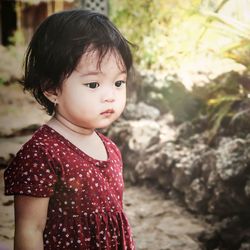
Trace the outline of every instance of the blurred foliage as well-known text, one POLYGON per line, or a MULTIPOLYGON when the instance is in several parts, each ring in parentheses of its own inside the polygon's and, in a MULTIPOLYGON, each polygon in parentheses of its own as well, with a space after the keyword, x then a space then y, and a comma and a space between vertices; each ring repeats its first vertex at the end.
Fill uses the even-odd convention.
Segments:
POLYGON ((174 115, 177 122, 195 119, 200 115, 208 116, 207 128, 209 132, 209 138, 211 142, 225 121, 229 121, 238 112, 237 107, 248 98, 250 89, 250 20, 249 16, 250 6, 250 0, 239 1, 233 0, 142 0, 135 1, 129 0, 110 0, 111 12, 111 18, 130 41, 138 46, 134 50, 135 63, 142 69, 153 70, 154 72, 165 71, 166 77, 161 88, 153 86, 147 87, 153 92, 146 97, 147 102, 153 102, 164 112, 170 109, 174 115), (213 80, 209 79, 209 84, 202 87, 193 87, 192 91, 188 91, 178 77, 170 80, 168 76, 177 73, 183 61, 191 60, 195 55, 200 55, 200 60, 210 54, 218 58, 229 58, 246 67, 243 76, 233 72, 229 72, 213 80))
MULTIPOLYGON (((244 65, 246 69, 244 74, 240 75, 234 72, 228 73, 217 78, 205 88, 206 92, 205 102, 207 103, 206 108, 206 114, 208 115, 209 137, 209 141, 212 142, 222 126, 227 127, 238 112, 242 113, 241 103, 245 103, 249 97, 250 83, 250 74, 249 76, 250 66, 250 19, 247 19, 249 22, 240 21, 236 19, 234 15, 230 16, 227 16, 223 13, 219 13, 219 11, 213 12, 206 11, 202 14, 206 16, 209 23, 206 28, 206 30, 213 28, 217 24, 216 28, 221 30, 219 32, 232 40, 224 46, 219 48, 221 49, 216 52, 224 57, 232 59, 236 62, 244 65)), ((225 4, 230 1, 222 1, 221 8, 225 4)), ((242 13, 244 12, 244 5, 242 5, 242 13)), ((248 111, 249 106, 244 108, 248 111)))
POLYGON ((217 9, 214 11, 208 9, 200 11, 202 12, 200 13, 206 17, 206 23, 203 34, 201 35, 200 40, 204 37, 205 39, 205 33, 211 34, 211 31, 219 33, 221 37, 224 36, 227 41, 221 45, 218 41, 218 49, 217 53, 224 57, 230 58, 239 63, 245 66, 250 71, 250 20, 249 16, 250 8, 250 0, 242 0, 240 5, 238 1, 223 0, 217 9), (232 12, 226 15, 226 9, 223 13, 218 12, 223 8, 225 4, 229 3, 234 1, 235 5, 235 8, 238 7, 238 12, 232 12), (237 18, 237 16, 241 16, 241 19, 237 18), (246 17, 244 19, 244 13, 246 17))
POLYGON ((9 43, 15 46, 20 46, 20 45, 24 46, 25 44, 25 40, 23 32, 19 31, 21 30, 16 30, 13 35, 13 37, 12 35, 9 39, 9 43))
POLYGON ((0 79, 0 85, 3 85, 5 82, 5 80, 1 78, 0 79))
MULTIPOLYGON (((134 51, 135 59, 136 63, 142 66, 142 68, 162 69, 166 68, 166 62, 170 63, 170 59, 174 65, 175 63, 176 57, 183 52, 182 44, 177 41, 183 38, 176 37, 173 42, 169 36, 179 32, 177 25, 184 21, 189 16, 196 16, 200 4, 200 0, 167 0, 169 1, 161 0, 141 0, 137 1, 129 0, 110 0, 111 12, 111 18, 130 41, 138 46, 134 51)), ((182 33, 184 40, 189 41, 190 32, 194 29, 184 28, 185 32, 182 33)))
POLYGON ((206 115, 208 123, 207 122, 208 136, 208 140, 211 144, 218 133, 222 126, 226 128, 230 125, 230 122, 237 112, 239 112, 240 103, 245 101, 247 98, 247 94, 242 87, 241 82, 244 77, 240 75, 236 72, 232 72, 221 75, 208 85, 203 88, 202 92, 205 93, 203 99, 206 104, 203 110, 204 115, 206 115))
POLYGON ((144 83, 146 84, 143 92, 138 93, 140 99, 144 99, 144 101, 150 105, 156 106, 162 113, 167 113, 170 109, 173 114, 175 118, 175 123, 181 123, 185 121, 191 121, 197 118, 197 114, 204 108, 204 101, 200 97, 189 91, 185 87, 176 75, 168 75, 162 80, 157 80, 153 78, 148 78, 144 83), (153 84, 153 81, 157 81, 157 84, 153 84))
MULTIPOLYGON (((242 0, 240 4, 237 0, 150 0, 140 0, 136 1, 130 0, 109 0, 110 4, 110 17, 114 22, 130 41, 138 46, 134 51, 135 61, 143 69, 164 70, 178 67, 184 58, 189 58, 193 55, 198 54, 214 53, 223 57, 227 56, 234 59, 241 58, 243 54, 249 52, 250 24, 249 13, 246 13, 245 20, 242 13, 246 7, 246 12, 250 10, 250 0, 242 0), (243 52, 242 47, 246 47, 243 52)), ((250 57, 248 55, 248 61, 243 60, 244 65, 249 64, 250 57)))
POLYGON ((204 105, 203 100, 194 95, 194 93, 187 91, 185 87, 178 79, 174 80, 175 79, 170 79, 166 77, 164 86, 161 91, 162 94, 166 100, 169 108, 170 108, 175 118, 175 121, 178 123, 195 119, 197 115, 200 111, 204 105))

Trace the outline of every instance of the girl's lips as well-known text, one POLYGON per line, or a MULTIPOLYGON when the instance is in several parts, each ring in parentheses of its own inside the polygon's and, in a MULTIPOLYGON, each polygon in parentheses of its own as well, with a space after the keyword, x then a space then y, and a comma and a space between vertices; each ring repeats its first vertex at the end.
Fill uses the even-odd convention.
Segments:
POLYGON ((114 110, 112 109, 108 109, 106 110, 102 112, 101 111, 101 115, 106 115, 115 113, 114 112, 114 110))

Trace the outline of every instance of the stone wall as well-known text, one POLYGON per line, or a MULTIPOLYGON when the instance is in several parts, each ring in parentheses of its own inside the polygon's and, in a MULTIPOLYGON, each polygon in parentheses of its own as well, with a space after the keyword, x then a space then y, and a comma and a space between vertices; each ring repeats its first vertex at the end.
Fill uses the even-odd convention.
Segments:
POLYGON ((191 124, 183 124, 178 127, 173 126, 173 120, 170 115, 160 116, 159 112, 154 108, 142 103, 130 104, 124 114, 124 119, 120 119, 108 132, 109 136, 116 142, 122 151, 124 162, 124 174, 126 179, 133 183, 139 184, 147 182, 157 184, 162 189, 166 191, 170 197, 177 198, 185 204, 186 208, 194 213, 203 215, 214 227, 214 229, 201 236, 200 240, 208 247, 204 249, 216 249, 210 246, 221 246, 230 248, 217 248, 220 249, 250 249, 244 247, 250 247, 250 216, 249 212, 250 204, 250 134, 243 138, 235 136, 218 138, 215 146, 210 146, 206 143, 206 139, 203 134, 192 134, 187 136, 188 133, 183 133, 184 130, 190 128, 191 124), (143 107, 143 112, 138 111, 143 107), (139 113, 143 114, 140 119, 139 113))

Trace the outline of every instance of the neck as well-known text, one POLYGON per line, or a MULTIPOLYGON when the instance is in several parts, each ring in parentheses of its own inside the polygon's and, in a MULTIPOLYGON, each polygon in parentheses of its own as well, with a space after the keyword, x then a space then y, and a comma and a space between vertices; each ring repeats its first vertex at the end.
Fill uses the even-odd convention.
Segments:
POLYGON ((64 129, 65 129, 72 132, 76 134, 87 135, 89 135, 93 133, 94 131, 94 129, 83 127, 71 122, 72 121, 70 121, 62 115, 58 113, 57 112, 54 116, 54 119, 58 125, 64 127, 64 129))

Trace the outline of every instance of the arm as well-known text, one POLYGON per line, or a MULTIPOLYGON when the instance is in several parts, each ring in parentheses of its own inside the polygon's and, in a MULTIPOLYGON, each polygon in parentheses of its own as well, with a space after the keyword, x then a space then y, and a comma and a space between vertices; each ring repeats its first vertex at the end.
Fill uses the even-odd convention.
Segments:
POLYGON ((15 226, 14 249, 17 250, 43 250, 43 233, 46 223, 49 198, 42 198, 19 195, 16 195, 14 199, 15 213, 15 226))

